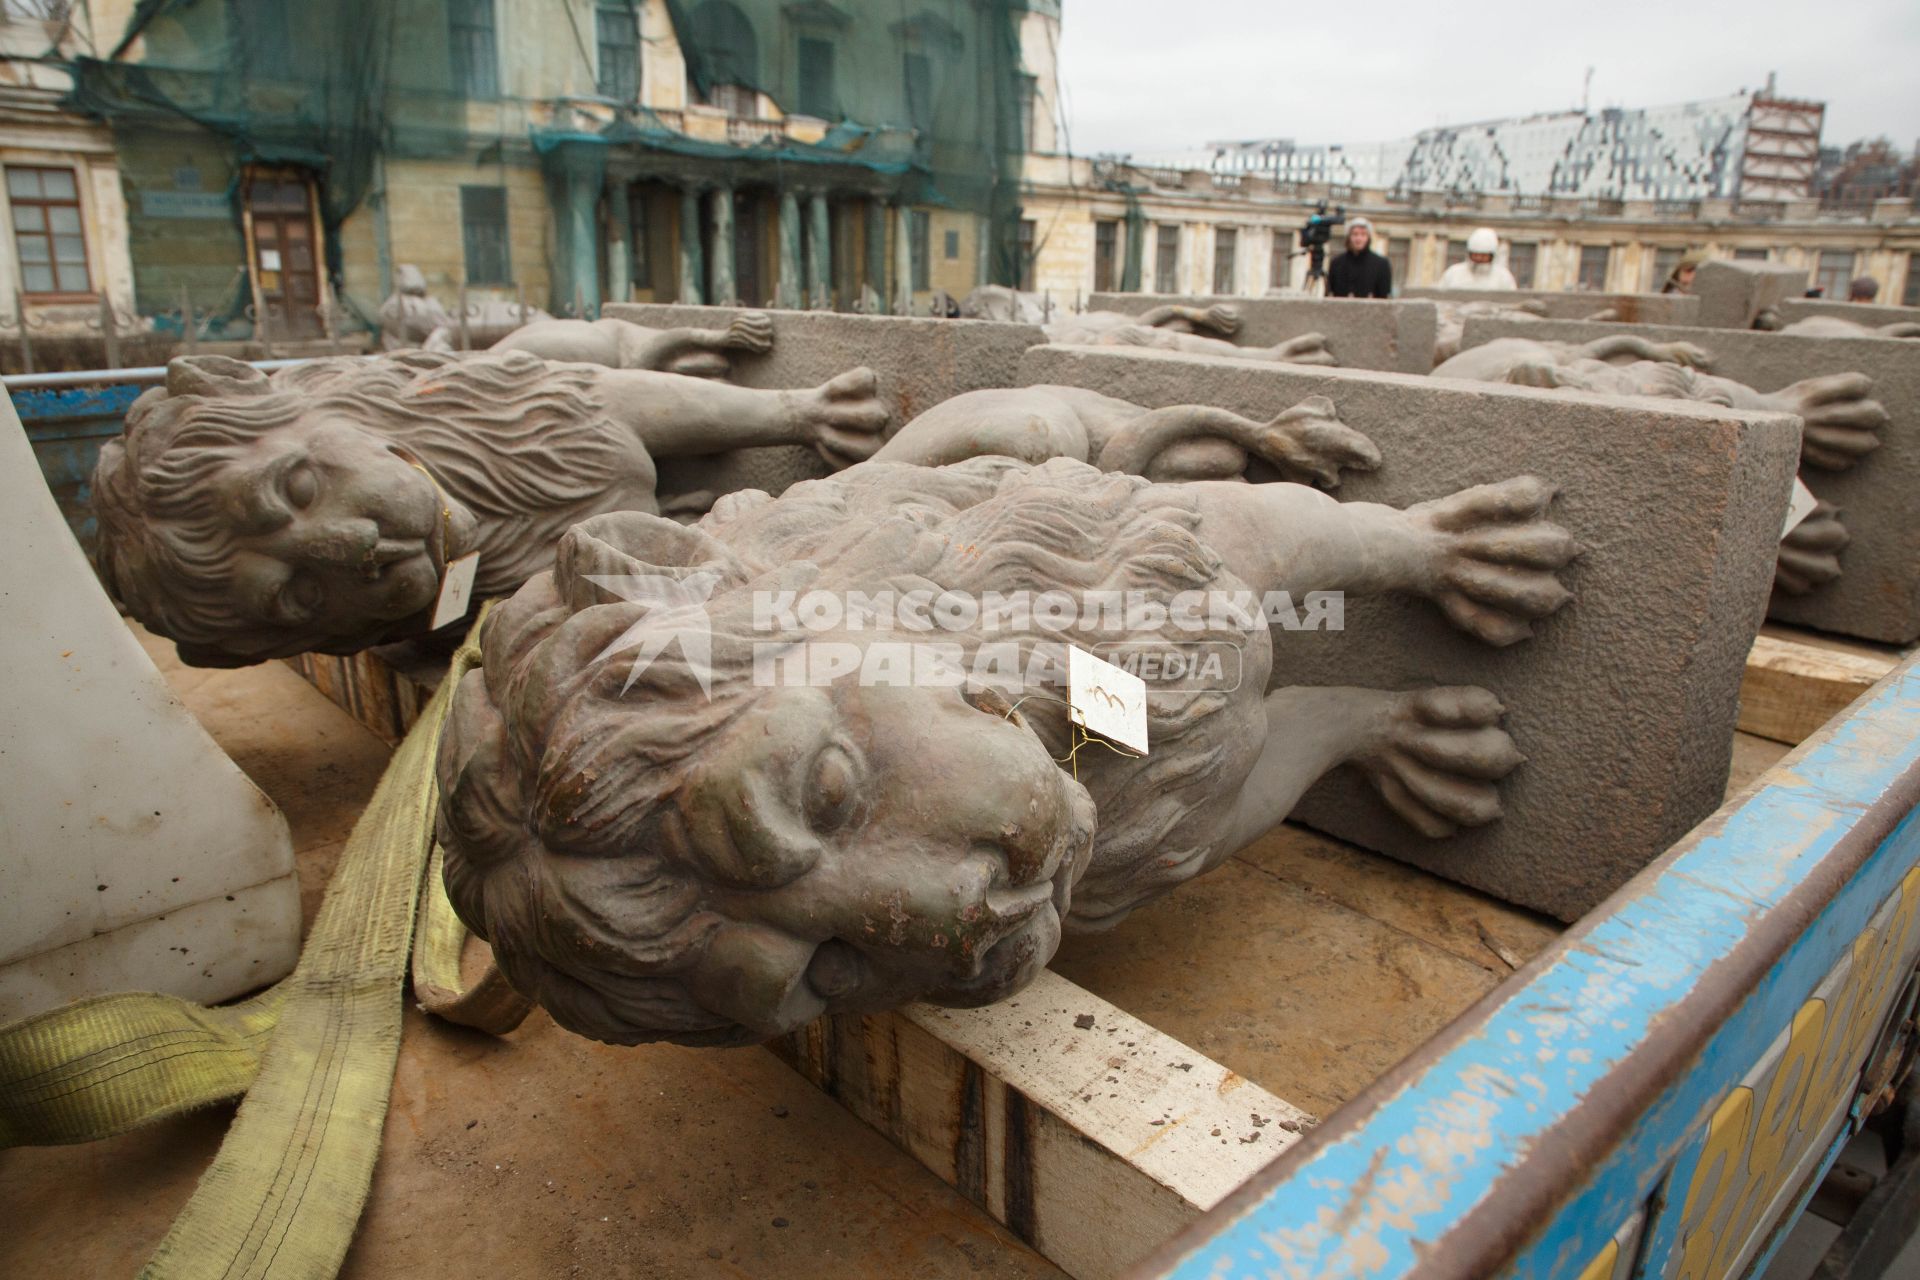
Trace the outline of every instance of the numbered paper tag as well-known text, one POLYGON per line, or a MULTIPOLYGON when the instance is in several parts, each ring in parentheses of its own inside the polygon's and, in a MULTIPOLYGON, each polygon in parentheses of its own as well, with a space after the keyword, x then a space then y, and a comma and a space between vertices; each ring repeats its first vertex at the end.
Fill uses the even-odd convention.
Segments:
POLYGON ((1069 647, 1069 697, 1071 722, 1142 754, 1148 752, 1148 732, 1144 680, 1077 647, 1069 647))
POLYGON ((430 624, 430 630, 437 630, 465 616, 477 575, 479 554, 476 550, 454 560, 447 566, 430 624))
POLYGON ((1783 539, 1810 515, 1817 503, 1818 499, 1800 478, 1796 475, 1790 497, 1790 504, 1781 535, 1783 539))

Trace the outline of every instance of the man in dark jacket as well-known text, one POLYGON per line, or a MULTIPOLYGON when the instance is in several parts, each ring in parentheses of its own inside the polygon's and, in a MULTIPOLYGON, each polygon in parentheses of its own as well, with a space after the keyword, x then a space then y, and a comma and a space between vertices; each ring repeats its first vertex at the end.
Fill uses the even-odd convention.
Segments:
POLYGON ((1387 298, 1392 295, 1392 270, 1387 258, 1371 250, 1372 229, 1369 220, 1355 217, 1349 225, 1346 241, 1346 251, 1332 258, 1327 268, 1327 295, 1331 297, 1364 297, 1387 298))

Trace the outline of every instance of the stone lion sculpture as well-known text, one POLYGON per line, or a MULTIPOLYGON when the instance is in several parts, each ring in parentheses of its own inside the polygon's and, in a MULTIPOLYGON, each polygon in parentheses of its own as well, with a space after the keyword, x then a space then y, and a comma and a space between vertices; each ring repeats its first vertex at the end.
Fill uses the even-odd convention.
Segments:
POLYGON ((656 461, 771 444, 807 443, 834 467, 871 455, 927 466, 998 452, 1036 462, 1060 455, 1164 479, 1240 478, 1254 457, 1288 477, 1331 486, 1341 467, 1375 466, 1379 455, 1317 398, 1265 425, 1202 405, 1150 410, 1089 391, 1047 387, 967 393, 937 405, 880 445, 889 416, 870 371, 854 370, 812 390, 760 391, 662 373, 551 364, 521 352, 459 358, 423 353, 316 363, 267 376, 225 357, 181 358, 170 366, 166 386, 144 395, 129 412, 123 438, 104 447, 93 481, 101 573, 111 592, 195 666, 233 666, 309 651, 344 653, 425 633, 447 563, 472 551, 480 554, 474 600, 507 594, 545 566, 566 527, 597 513, 632 510, 691 517, 707 510, 720 494, 657 494, 656 461))
POLYGON ((763 354, 773 349, 774 333, 772 318, 764 312, 750 311, 734 316, 723 330, 686 327, 655 329, 612 317, 593 321, 547 318, 513 330, 492 345, 493 352, 524 351, 549 361, 594 364, 612 368, 653 370, 700 377, 724 378, 730 371, 732 353, 763 354))
POLYGON ((1226 339, 1240 330, 1242 322, 1238 309, 1224 303, 1202 307, 1171 305, 1153 308, 1137 316, 1103 310, 1066 316, 1044 327, 1050 343, 1069 345, 1134 346, 1199 354, 1307 365, 1331 366, 1337 364, 1321 333, 1307 333, 1267 347, 1243 346, 1226 339))
MULTIPOLYGON (((1767 394, 1703 371, 1710 363, 1709 352, 1688 343, 1658 343, 1637 335, 1623 333, 1580 345, 1505 337, 1465 351, 1435 368, 1432 375, 1618 395, 1671 398, 1742 409, 1775 411, 1797 415, 1803 422, 1801 469, 1844 471, 1880 446, 1880 433, 1891 417, 1873 396, 1873 380, 1856 372, 1809 378, 1767 394)), ((1782 538, 1774 587, 1787 594, 1803 595, 1842 576, 1839 554, 1850 541, 1838 508, 1820 500, 1809 515, 1782 538)))
POLYGON ((839 466, 873 453, 890 418, 870 371, 859 368, 812 389, 768 392, 664 373, 549 364, 525 352, 457 357, 415 351, 372 358, 318 361, 268 375, 218 355, 179 358, 170 363, 165 385, 146 392, 129 410, 122 437, 104 445, 92 480, 99 567, 108 589, 144 624, 175 641, 185 662, 231 667, 309 651, 342 653, 424 632, 447 564, 471 551, 480 553, 475 598, 508 593, 550 560, 553 545, 568 526, 600 511, 659 511, 655 460, 773 444, 806 444, 839 466))
MULTIPOLYGON (((1820 337, 1871 337, 1920 338, 1920 322, 1898 321, 1876 326, 1833 315, 1814 315, 1789 323, 1780 323, 1775 331, 1786 335, 1820 337)), ((1766 313, 1777 318, 1777 312, 1766 313)))
POLYGON ((430 295, 424 275, 415 264, 401 264, 396 271, 393 291, 383 303, 378 313, 381 348, 387 352, 422 346, 437 329, 453 323, 442 305, 430 295))
POLYGON ((1521 762, 1496 697, 1482 688, 1284 687, 1269 692, 1274 655, 1265 617, 1199 615, 1191 629, 1173 622, 1181 593, 1409 592, 1434 600, 1458 626, 1492 644, 1517 643, 1571 598, 1556 575, 1578 548, 1545 514, 1555 488, 1526 476, 1403 509, 1333 500, 1299 484, 1154 483, 1062 457, 1037 465, 997 456, 933 468, 871 461, 784 492, 733 494, 694 527, 640 514, 597 516, 565 534, 553 564, 489 617, 482 664, 458 686, 438 760, 447 891, 463 920, 490 943, 508 980, 572 1030, 607 1042, 735 1045, 769 1038, 830 1012, 883 1010, 917 999, 972 1007, 1013 994, 1050 961, 1064 929, 1099 929, 1218 863, 1280 822, 1315 778, 1344 763, 1362 770, 1395 812, 1433 838, 1501 815, 1498 781, 1521 762), (883 631, 845 621, 824 633, 794 626, 768 600, 887 589, 942 599, 1024 591, 1135 591, 1166 608, 1123 633, 1131 642, 1238 652, 1238 682, 1148 692, 1149 753, 1141 757, 1077 742, 1062 697, 1067 648, 1113 637, 1083 610, 1056 627, 1034 614, 997 629, 961 616, 952 629, 883 631), (928 679, 793 678, 805 648, 825 642, 847 649, 863 672, 891 643, 920 656, 942 643, 961 655, 928 679), (982 673, 983 655, 1010 649, 1020 670, 982 673))
POLYGON ((1459 354, 1467 319, 1475 317, 1491 317, 1525 322, 1543 319, 1547 317, 1547 306, 1539 300, 1530 299, 1518 301, 1477 301, 1435 300, 1436 314, 1436 339, 1434 361, 1436 367, 1459 354))
POLYGON ((959 307, 960 317, 1042 325, 1051 344, 1133 346, 1217 356, 1325 366, 1338 364, 1321 333, 1307 333, 1267 347, 1247 347, 1228 340, 1243 326, 1239 309, 1226 303, 1203 306, 1171 304, 1154 307, 1137 315, 1111 311, 1071 312, 1046 305, 1040 296, 991 285, 977 287, 959 307))

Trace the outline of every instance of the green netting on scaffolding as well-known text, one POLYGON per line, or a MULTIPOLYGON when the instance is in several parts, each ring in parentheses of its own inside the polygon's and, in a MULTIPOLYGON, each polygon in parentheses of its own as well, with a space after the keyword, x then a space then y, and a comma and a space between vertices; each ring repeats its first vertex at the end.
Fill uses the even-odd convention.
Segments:
MULTIPOLYGON (((912 202, 957 208, 992 218, 995 278, 1011 281, 1016 274, 1017 157, 1025 148, 1031 84, 1021 63, 1019 21, 1029 9, 1057 13, 1055 0, 666 0, 695 99, 746 114, 748 94, 765 93, 785 114, 819 118, 832 127, 813 148, 773 142, 793 164, 850 159, 896 179, 887 191, 912 202)), ((684 150, 687 141, 663 138, 655 145, 684 150)))
MULTIPOLYGON (((134 129, 197 126, 222 141, 233 163, 225 172, 231 226, 238 227, 238 173, 247 164, 293 164, 319 173, 320 214, 327 229, 328 270, 340 268, 340 226, 368 195, 381 153, 431 157, 461 155, 468 147, 465 94, 453 92, 456 76, 449 33, 447 0, 303 0, 300 4, 256 0, 142 0, 110 59, 76 58, 68 108, 108 120, 121 131, 124 176, 137 212, 149 186, 165 199, 174 193, 142 171, 134 129)), ((232 296, 208 299, 202 274, 196 305, 237 308, 245 293, 228 265, 219 272, 232 296)), ((169 305, 171 289, 155 289, 143 306, 169 305)), ((174 275, 193 280, 189 265, 174 275)))
MULTIPOLYGON (((173 177, 193 164, 163 170, 159 152, 178 153, 195 125, 218 146, 232 235, 239 226, 238 174, 246 164, 293 164, 317 172, 330 273, 341 269, 341 226, 378 183, 381 158, 500 158, 500 147, 532 147, 550 168, 584 148, 644 156, 647 173, 694 183, 713 180, 716 162, 743 179, 781 178, 835 165, 870 192, 971 211, 992 219, 995 279, 1014 278, 1017 163, 1031 91, 1018 54, 1020 15, 1055 0, 667 0, 673 33, 646 31, 629 0, 511 0, 346 0, 141 0, 111 57, 75 59, 69 109, 110 121, 121 141, 123 177, 135 217, 136 272, 144 310, 170 308, 176 291, 190 286, 198 308, 235 308, 245 299, 228 245, 197 247, 188 236, 143 256, 139 222, 148 206, 183 208, 173 177), (534 128, 532 138, 501 138, 484 104, 512 93, 529 61, 548 68, 590 59, 606 9, 628 18, 641 42, 678 38, 693 100, 754 116, 752 92, 765 93, 784 113, 826 120, 826 135, 812 144, 750 126, 724 141, 690 138, 681 126, 630 101, 638 82, 626 80, 598 111, 534 128), (553 9, 542 29, 553 47, 528 51, 503 43, 532 3, 553 9)), ((578 65, 565 75, 540 78, 539 93, 561 97, 558 81, 579 85, 578 65)))

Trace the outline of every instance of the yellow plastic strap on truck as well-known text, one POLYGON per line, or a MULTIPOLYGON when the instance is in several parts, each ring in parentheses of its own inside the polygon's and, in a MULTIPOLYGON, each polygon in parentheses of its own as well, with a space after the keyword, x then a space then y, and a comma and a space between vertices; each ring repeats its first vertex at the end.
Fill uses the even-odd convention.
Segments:
MULTIPOLYGON (((242 1093, 246 1094, 221 1149, 142 1275, 163 1278, 335 1276, 351 1241, 377 1159, 401 1033, 402 993, 417 896, 429 865, 437 794, 434 759, 454 688, 480 658, 474 636, 468 637, 436 694, 396 752, 351 835, 294 972, 271 990, 233 1006, 211 1009, 150 992, 88 999, 0 1029, 0 1146, 87 1141, 242 1093)), ((435 859, 415 971, 432 976, 429 1004, 477 1025, 509 1030, 528 1007, 491 973, 471 994, 460 991, 459 958, 464 932, 446 903, 435 859)))

